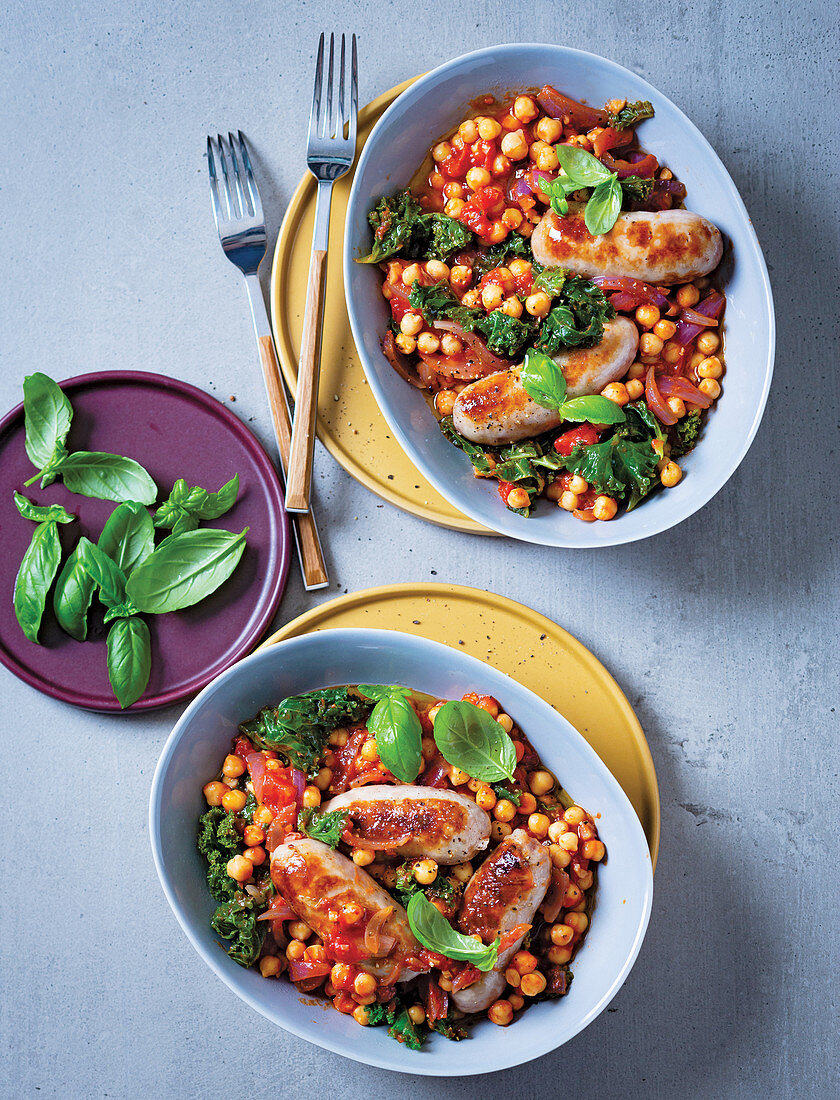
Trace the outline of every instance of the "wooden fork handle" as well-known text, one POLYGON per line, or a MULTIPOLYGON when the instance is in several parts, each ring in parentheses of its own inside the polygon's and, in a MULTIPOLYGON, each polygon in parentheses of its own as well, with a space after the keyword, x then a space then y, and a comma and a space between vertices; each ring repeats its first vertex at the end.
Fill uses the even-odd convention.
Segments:
MULTIPOLYGON (((262 369, 283 471, 289 470, 292 430, 287 402, 273 341, 271 336, 260 336, 258 341, 262 369)), ((324 587, 328 582, 328 576, 313 515, 309 512, 293 516, 297 546, 305 588, 309 590, 324 587)))
POLYGON ((320 364, 320 337, 322 322, 327 251, 313 247, 310 264, 295 403, 295 408, 286 491, 286 511, 301 513, 309 511, 320 364))

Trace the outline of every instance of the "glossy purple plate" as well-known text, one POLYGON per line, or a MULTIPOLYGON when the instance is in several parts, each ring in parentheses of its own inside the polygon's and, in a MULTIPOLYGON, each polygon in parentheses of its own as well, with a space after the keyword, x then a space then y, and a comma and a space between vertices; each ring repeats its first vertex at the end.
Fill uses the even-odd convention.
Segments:
MULTIPOLYGON (((127 371, 106 371, 74 377, 59 383, 73 404, 74 416, 67 443, 69 448, 119 453, 136 459, 151 473, 164 500, 178 476, 214 491, 238 472, 241 492, 232 510, 206 525, 237 531, 249 526, 246 550, 234 574, 212 596, 192 608, 160 616, 146 615, 152 638, 152 670, 146 694, 130 708, 131 712, 169 705, 200 690, 226 668, 249 652, 272 620, 286 584, 290 559, 289 527, 277 474, 265 451, 241 421, 215 399, 188 383, 156 374, 127 371)), ((80 644, 58 627, 49 594, 37 646, 26 639, 15 618, 12 600, 16 573, 35 526, 18 514, 12 497, 16 488, 38 504, 62 503, 79 522, 58 527, 66 552, 83 533, 95 542, 115 504, 69 493, 60 481, 41 490, 37 482, 25 490, 22 483, 35 473, 24 449, 24 417, 21 403, 0 422, 0 661, 14 674, 42 692, 73 705, 99 711, 120 711, 107 678, 104 615, 95 598, 89 617, 88 641, 80 644)))

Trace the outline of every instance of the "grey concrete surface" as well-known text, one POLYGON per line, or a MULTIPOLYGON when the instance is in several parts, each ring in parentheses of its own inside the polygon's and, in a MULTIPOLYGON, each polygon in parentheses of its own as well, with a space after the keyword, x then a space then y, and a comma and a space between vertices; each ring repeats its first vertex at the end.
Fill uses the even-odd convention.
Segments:
POLYGON ((302 165, 314 46, 321 27, 355 29, 360 35, 362 100, 468 49, 501 41, 543 38, 600 52, 641 73, 680 105, 712 141, 741 189, 768 258, 780 322, 776 378, 759 437, 731 483, 699 515, 655 540, 595 553, 560 553, 438 530, 378 502, 319 451, 316 487, 333 581, 331 592, 307 597, 293 575, 278 622, 349 588, 430 577, 502 591, 553 617, 598 654, 628 693, 647 732, 662 787, 663 829, 653 918, 638 964, 608 1011, 561 1051, 519 1069, 476 1080, 402 1078, 340 1059, 273 1028, 218 982, 188 945, 159 888, 149 851, 146 821, 149 783, 161 745, 181 708, 138 718, 97 716, 63 707, 0 671, 4 756, 0 994, 0 1095, 11 1097, 390 1097, 410 1092, 414 1097, 741 1098, 837 1096, 837 508, 837 23, 833 5, 817 2, 580 3, 401 3, 313 4, 43 0, 9 0, 0 16, 0 202, 2 265, 0 407, 16 404, 23 374, 40 368, 59 377, 114 366, 168 372, 227 397, 266 441, 271 434, 239 275, 222 260, 210 217, 202 143, 208 129, 242 127, 253 139, 270 220, 277 227, 302 165))

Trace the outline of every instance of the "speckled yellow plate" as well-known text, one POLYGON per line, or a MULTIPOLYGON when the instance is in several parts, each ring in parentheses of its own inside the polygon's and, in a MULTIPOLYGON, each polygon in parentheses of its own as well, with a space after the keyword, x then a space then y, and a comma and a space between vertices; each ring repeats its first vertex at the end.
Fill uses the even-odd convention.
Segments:
MULTIPOLYGON (((369 388, 353 342, 345 304, 342 275, 342 254, 346 209, 353 176, 352 171, 334 185, 331 211, 330 240, 325 303, 317 425, 318 437, 343 468, 379 497, 422 519, 454 530, 491 535, 496 534, 459 512, 433 488, 417 470, 393 436, 369 388)), ((294 192, 279 233, 273 260, 270 289, 272 320, 281 367, 291 390, 295 391, 315 206, 315 179, 308 171, 294 192)), ((414 79, 392 88, 360 110, 358 121, 359 146, 360 150, 379 116, 414 79)))
POLYGON ((329 601, 296 618, 267 639, 264 646, 316 630, 346 627, 390 629, 418 635, 460 648, 504 672, 547 701, 577 729, 592 746, 621 785, 635 809, 646 834, 655 868, 660 834, 660 803, 654 763, 641 726, 624 693, 603 665, 582 644, 555 623, 527 607, 502 596, 467 587, 442 584, 406 583, 367 589, 329 601))

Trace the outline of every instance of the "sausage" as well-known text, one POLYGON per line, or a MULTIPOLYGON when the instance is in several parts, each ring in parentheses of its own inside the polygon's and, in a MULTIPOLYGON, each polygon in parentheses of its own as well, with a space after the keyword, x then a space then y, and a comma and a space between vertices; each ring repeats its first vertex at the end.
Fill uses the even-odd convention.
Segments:
POLYGON ((534 258, 545 267, 559 267, 582 276, 627 276, 650 283, 668 285, 690 281, 711 272, 721 260, 723 246, 720 232, 710 221, 691 211, 679 210, 621 213, 611 231, 602 235, 592 237, 584 223, 583 209, 571 209, 564 218, 549 210, 540 220, 530 239, 534 258))
MULTIPOLYGON (((456 398, 452 412, 454 426, 459 433, 473 442, 486 445, 498 445, 532 437, 560 426, 564 419, 556 411, 543 408, 530 398, 520 380, 520 366, 499 372, 469 384, 456 398)), ((599 392, 609 383, 623 377, 636 356, 639 340, 638 330, 633 322, 622 316, 605 324, 601 342, 593 348, 567 349, 553 358, 561 367, 567 383, 567 399, 599 392)))
MULTIPOLYGON (((551 863, 547 848, 518 828, 503 841, 475 872, 465 890, 458 922, 459 930, 468 935, 480 935, 485 944, 520 924, 530 924, 548 889, 551 878, 551 863)), ((498 997, 505 985, 504 971, 510 959, 520 946, 524 936, 520 937, 499 954, 496 966, 471 986, 451 994, 456 1005, 462 1012, 476 1012, 484 1010, 498 997)))
POLYGON ((372 785, 338 794, 323 807, 324 811, 349 810, 353 836, 364 842, 357 846, 377 850, 394 850, 404 857, 431 857, 439 863, 448 865, 465 862, 488 845, 491 826, 489 815, 466 796, 450 791, 406 785, 372 785))
POLYGON ((404 981, 417 975, 402 966, 402 960, 419 952, 421 948, 410 929, 406 912, 369 874, 346 857, 319 841, 304 837, 287 840, 273 851, 271 862, 271 878, 278 892, 297 915, 327 942, 336 928, 336 915, 342 905, 351 901, 365 908, 365 918, 353 925, 340 925, 342 937, 364 951, 364 933, 369 917, 386 907, 392 910, 380 930, 382 936, 394 937, 393 946, 381 957, 363 959, 355 965, 380 979, 404 981))

